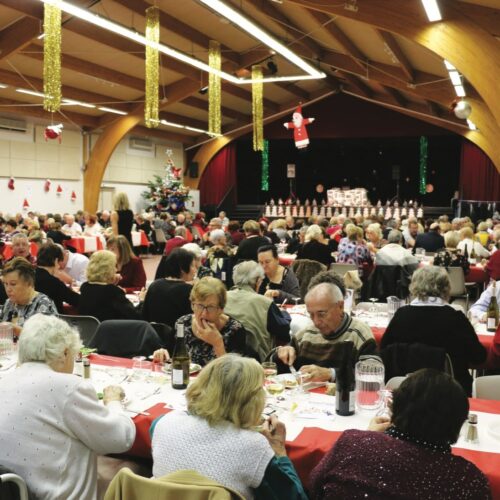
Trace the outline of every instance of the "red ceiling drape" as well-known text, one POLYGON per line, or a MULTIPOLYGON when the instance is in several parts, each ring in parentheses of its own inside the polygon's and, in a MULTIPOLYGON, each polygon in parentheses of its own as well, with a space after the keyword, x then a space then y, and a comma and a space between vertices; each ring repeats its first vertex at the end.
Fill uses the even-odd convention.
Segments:
MULTIPOLYGON (((236 144, 228 144, 211 160, 205 169, 200 180, 199 186, 200 192, 200 205, 218 205, 222 200, 231 187, 236 185, 236 144)), ((236 198, 235 188, 232 195, 234 202, 236 198)))
POLYGON ((500 200, 500 174, 493 163, 486 154, 471 142, 464 140, 462 144, 460 179, 460 184, 461 198, 467 200, 490 201, 500 200))

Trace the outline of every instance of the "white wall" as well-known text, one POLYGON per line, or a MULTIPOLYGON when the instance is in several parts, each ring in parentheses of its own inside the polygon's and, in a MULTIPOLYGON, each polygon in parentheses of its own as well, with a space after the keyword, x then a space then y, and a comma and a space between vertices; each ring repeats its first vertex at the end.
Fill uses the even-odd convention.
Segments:
MULTIPOLYGON (((80 131, 64 129, 61 144, 56 140, 45 141, 43 134, 45 126, 30 124, 31 129, 25 134, 0 131, 0 212, 15 213, 22 211, 23 200, 27 199, 30 205, 30 210, 44 212, 75 212, 83 207, 83 139, 80 131), (15 177, 15 191, 10 191, 7 186, 10 177, 15 177), (51 190, 47 193, 43 190, 46 178, 51 179, 51 190), (56 188, 60 184, 63 190, 61 195, 56 195, 56 188), (72 202, 70 198, 73 189, 76 195, 76 201, 72 202)), ((184 169, 184 153, 182 144, 155 139, 154 151, 147 153, 128 149, 129 138, 127 137, 120 142, 110 160, 104 176, 102 186, 127 193, 133 210, 140 211, 146 204, 141 194, 147 188, 147 182, 157 175, 164 177, 167 158, 166 150, 171 149, 173 153, 172 158, 176 166, 184 169)), ((91 145, 95 144, 98 136, 92 134, 91 145)), ((110 205, 101 208, 111 209, 110 205)))

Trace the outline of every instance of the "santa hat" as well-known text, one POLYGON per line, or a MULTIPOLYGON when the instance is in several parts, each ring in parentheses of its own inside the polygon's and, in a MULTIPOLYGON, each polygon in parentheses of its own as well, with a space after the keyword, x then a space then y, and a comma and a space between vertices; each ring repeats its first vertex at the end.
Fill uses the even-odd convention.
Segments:
POLYGON ((294 114, 298 114, 302 116, 302 107, 300 103, 299 105, 296 109, 294 114))

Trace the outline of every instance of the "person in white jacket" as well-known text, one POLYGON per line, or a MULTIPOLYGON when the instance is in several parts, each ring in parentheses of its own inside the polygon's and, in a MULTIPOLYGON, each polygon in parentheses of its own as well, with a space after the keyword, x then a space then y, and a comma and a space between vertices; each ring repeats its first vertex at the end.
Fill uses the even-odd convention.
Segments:
POLYGON ((97 495, 97 455, 126 452, 132 445, 135 438, 135 426, 131 419, 123 413, 120 401, 124 393, 118 385, 104 388, 104 405, 99 403, 94 389, 90 382, 72 374, 74 359, 81 345, 78 333, 65 322, 55 317, 38 314, 26 321, 19 341, 18 354, 19 367, 1 378, 0 399, 3 408, 0 414, 0 464, 23 477, 33 497, 37 499, 94 500, 97 495))
POLYGON ((482 246, 480 242, 474 240, 474 234, 473 229, 467 226, 462 228, 459 232, 461 237, 461 241, 457 244, 457 249, 461 251, 464 256, 467 249, 467 254, 469 258, 490 258, 490 252, 486 248, 482 246))

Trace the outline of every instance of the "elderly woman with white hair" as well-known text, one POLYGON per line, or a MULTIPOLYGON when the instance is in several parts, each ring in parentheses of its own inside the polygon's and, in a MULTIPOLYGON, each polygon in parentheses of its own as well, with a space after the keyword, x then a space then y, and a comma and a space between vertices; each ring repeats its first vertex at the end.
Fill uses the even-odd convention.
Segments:
POLYGON ((234 286, 227 294, 227 301, 224 310, 226 314, 239 321, 248 332, 247 343, 259 356, 262 362, 274 345, 290 342, 290 316, 285 312, 281 312, 272 299, 256 293, 265 275, 261 266, 253 261, 244 261, 234 267, 232 275, 234 286))
POLYGON ((367 246, 370 251, 374 254, 382 247, 384 243, 383 238, 383 234, 379 223, 371 223, 366 227, 365 232, 367 242, 367 246))
POLYGON ((203 260, 204 256, 203 251, 200 246, 196 243, 186 243, 182 248, 190 253, 194 256, 194 264, 197 270, 195 277, 195 279, 200 279, 207 276, 213 276, 213 274, 210 269, 209 269, 203 265, 203 260))
POLYGON ((336 262, 332 255, 332 249, 328 246, 328 241, 325 236, 326 234, 324 230, 318 224, 312 224, 307 229, 305 236, 305 243, 298 249, 297 256, 298 259, 308 259, 317 261, 322 263, 328 267, 331 263, 336 262))
POLYGON ((155 421, 150 431, 152 435, 153 474, 157 478, 181 470, 194 470, 246 498, 307 500, 307 497, 293 466, 286 454, 285 443, 286 428, 275 416, 264 422, 260 432, 255 429, 261 424, 265 400, 263 370, 256 361, 228 354, 213 361, 204 368, 194 382, 190 384, 186 392, 187 411, 173 411, 155 421))
POLYGON ((227 244, 227 236, 223 229, 215 229, 210 232, 209 238, 211 245, 207 252, 205 266, 210 269, 213 275, 226 283, 229 281, 228 286, 232 285, 231 277, 232 271, 232 258, 235 252, 234 249, 227 244))
POLYGON ((448 303, 450 296, 450 280, 447 272, 443 267, 427 266, 418 270, 413 274, 409 292, 414 297, 410 305, 398 309, 388 326, 381 341, 381 350, 394 343, 420 343, 444 349, 451 359, 456 380, 460 383, 468 395, 472 393, 472 378, 468 370, 469 366, 483 363, 486 358, 487 352, 479 341, 476 333, 470 322, 462 312, 451 307, 448 303))
POLYGON ((38 499, 96 499, 97 477, 96 454, 125 453, 132 445, 135 438, 135 426, 131 419, 122 413, 121 400, 124 396, 122 389, 116 385, 104 388, 104 405, 99 403, 94 388, 88 381, 72 374, 74 358, 78 354, 81 345, 78 332, 63 321, 55 317, 38 314, 26 321, 18 346, 19 367, 3 377, 0 386, 0 399, 3 407, 0 413, 0 464, 23 477, 34 497, 38 499))

